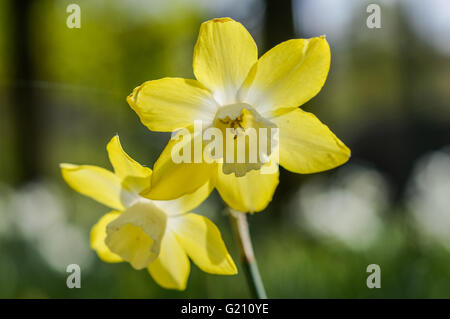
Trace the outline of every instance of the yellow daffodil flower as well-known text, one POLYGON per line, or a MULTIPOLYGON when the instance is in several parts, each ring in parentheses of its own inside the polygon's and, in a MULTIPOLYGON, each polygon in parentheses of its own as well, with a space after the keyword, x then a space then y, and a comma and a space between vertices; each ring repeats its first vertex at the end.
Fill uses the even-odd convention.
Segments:
POLYGON ((164 288, 185 290, 190 270, 189 257, 200 268, 207 273, 229 275, 238 273, 236 267, 226 248, 218 229, 208 218, 189 212, 207 198, 213 187, 211 183, 207 183, 191 194, 169 201, 152 200, 139 195, 142 191, 151 188, 152 169, 142 166, 125 153, 120 144, 119 138, 115 135, 106 147, 114 173, 98 166, 61 164, 63 178, 72 188, 82 194, 92 198, 115 210, 100 218, 91 231, 91 246, 104 262, 128 262, 136 269, 146 268, 157 283, 164 288))
MULTIPOLYGON (((330 67, 330 49, 325 37, 289 40, 274 47, 258 59, 257 46, 248 31, 239 23, 229 18, 218 18, 203 23, 194 49, 193 70, 197 80, 178 78, 166 78, 145 82, 134 90, 127 100, 143 122, 150 130, 172 132, 185 128, 192 132, 194 121, 202 121, 204 127, 222 130, 226 128, 257 129, 278 127, 279 134, 277 155, 282 166, 291 172, 306 174, 328 170, 344 163, 350 158, 350 150, 323 124, 312 114, 298 108, 317 94, 324 84, 330 67)), ((172 139, 155 164, 150 193, 155 199, 164 200, 192 192, 208 180, 213 183, 226 203, 234 209, 244 212, 256 212, 264 209, 271 200, 278 183, 278 168, 269 174, 262 173, 261 168, 269 164, 265 162, 241 165, 221 161, 194 163, 175 163, 171 157, 172 151, 178 141, 172 139)), ((275 160, 269 150, 266 155, 275 160)))

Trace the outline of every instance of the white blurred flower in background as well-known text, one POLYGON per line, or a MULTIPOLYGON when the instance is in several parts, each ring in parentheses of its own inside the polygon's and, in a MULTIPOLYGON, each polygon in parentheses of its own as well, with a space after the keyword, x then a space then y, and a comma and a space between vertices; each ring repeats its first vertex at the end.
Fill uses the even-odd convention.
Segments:
POLYGON ((13 193, 10 199, 9 212, 14 220, 15 226, 19 232, 20 236, 31 241, 37 240, 53 225, 59 225, 65 222, 64 210, 59 200, 48 186, 40 183, 27 184, 28 185, 13 193))
POLYGON ((9 216, 10 221, 9 229, 13 229, 16 236, 27 241, 33 248, 37 250, 49 266, 54 270, 58 272, 66 273, 66 266, 74 263, 79 265, 84 270, 90 267, 93 260, 93 254, 90 250, 87 236, 76 226, 68 222, 67 217, 67 212, 61 200, 62 194, 54 187, 45 183, 31 183, 17 191, 11 192, 6 201, 0 204, 2 208, 1 216, 5 215, 9 216))
POLYGON ((450 249, 450 153, 443 151, 437 151, 426 155, 417 161, 407 190, 406 205, 415 223, 415 227, 425 236, 442 244, 448 249, 450 249))
POLYGON ((380 233, 382 226, 379 214, 386 209, 388 202, 388 184, 384 177, 376 170, 357 165, 349 165, 339 171, 339 172, 332 180, 322 177, 313 178, 302 186, 292 204, 292 211, 296 212, 296 219, 300 226, 305 228, 309 232, 320 238, 340 241, 353 249, 364 249, 374 243, 380 233))

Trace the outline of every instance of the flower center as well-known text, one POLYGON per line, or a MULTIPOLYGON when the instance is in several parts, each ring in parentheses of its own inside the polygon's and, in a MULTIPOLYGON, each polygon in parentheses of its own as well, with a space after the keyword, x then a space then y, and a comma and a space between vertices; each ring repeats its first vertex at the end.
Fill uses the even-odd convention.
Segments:
POLYGON ((122 259, 128 262, 136 269, 142 269, 148 266, 159 255, 160 245, 166 229, 166 225, 167 215, 150 201, 139 201, 125 210, 119 217, 108 224, 106 229, 107 235, 105 242, 111 251, 122 257, 122 259))
POLYGON ((237 103, 221 107, 216 114, 214 121, 214 126, 222 131, 223 141, 223 164, 222 169, 224 174, 230 174, 234 173, 237 177, 245 176, 248 171, 255 170, 259 170, 263 165, 269 161, 269 157, 273 149, 276 144, 274 140, 275 135, 276 125, 270 121, 262 117, 251 105, 244 103, 237 103))

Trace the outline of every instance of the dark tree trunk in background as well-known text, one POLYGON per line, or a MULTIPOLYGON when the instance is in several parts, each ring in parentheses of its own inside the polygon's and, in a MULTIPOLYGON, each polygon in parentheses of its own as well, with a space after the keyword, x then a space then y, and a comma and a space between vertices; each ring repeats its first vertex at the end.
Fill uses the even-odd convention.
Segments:
POLYGON ((295 37, 292 7, 292 0, 282 0, 278 1, 274 0, 266 0, 265 18, 264 35, 265 33, 264 44, 264 51, 268 50, 279 43, 295 37))
POLYGON ((33 75, 32 47, 31 43, 32 39, 30 34, 32 20, 30 20, 31 10, 34 0, 10 0, 12 28, 11 47, 12 52, 11 56, 12 74, 13 79, 11 85, 11 112, 13 124, 16 167, 17 171, 16 176, 16 184, 20 185, 37 177, 40 157, 40 133, 38 125, 38 107, 35 97, 35 93, 30 84, 34 80, 33 75))

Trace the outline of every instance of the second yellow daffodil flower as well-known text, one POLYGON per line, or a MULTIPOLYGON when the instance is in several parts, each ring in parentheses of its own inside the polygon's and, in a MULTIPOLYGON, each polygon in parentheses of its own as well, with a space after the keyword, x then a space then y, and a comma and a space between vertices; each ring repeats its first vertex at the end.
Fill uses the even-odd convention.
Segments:
POLYGON ((142 191, 151 189, 151 181, 152 169, 142 166, 125 153, 120 144, 118 136, 116 136, 108 143, 107 150, 114 173, 98 166, 61 164, 63 178, 72 188, 82 194, 92 198, 115 210, 101 217, 91 231, 91 246, 104 262, 128 262, 136 269, 147 269, 156 282, 164 288, 184 290, 190 271, 190 263, 188 257, 203 271, 214 274, 232 275, 237 273, 236 267, 226 248, 218 229, 208 218, 189 212, 203 202, 209 195, 213 187, 212 183, 206 183, 191 194, 167 201, 153 200, 140 195, 142 191))

